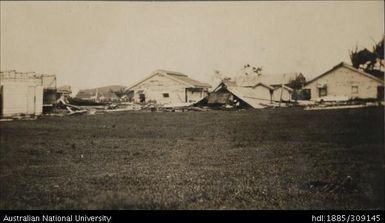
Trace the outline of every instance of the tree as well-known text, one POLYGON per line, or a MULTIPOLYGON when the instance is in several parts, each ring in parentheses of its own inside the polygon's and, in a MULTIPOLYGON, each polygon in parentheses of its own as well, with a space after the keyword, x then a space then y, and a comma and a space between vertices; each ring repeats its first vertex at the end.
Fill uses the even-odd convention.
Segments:
POLYGON ((383 64, 384 60, 384 39, 383 37, 382 41, 377 44, 373 47, 373 51, 377 56, 379 58, 380 66, 384 67, 384 62, 383 64))
POLYGON ((289 87, 295 90, 299 90, 303 87, 306 82, 306 79, 302 73, 299 73, 296 77, 295 79, 288 81, 290 82, 286 85, 289 87))
POLYGON ((368 73, 376 76, 380 75, 384 76, 384 72, 381 70, 384 65, 384 37, 380 42, 373 46, 373 50, 371 51, 366 48, 359 51, 357 46, 355 50, 350 52, 350 57, 353 67, 360 69, 368 73))
POLYGON ((292 99, 294 99, 295 101, 299 100, 308 99, 310 98, 306 95, 307 93, 307 91, 302 90, 302 89, 306 82, 306 79, 302 73, 299 73, 294 79, 290 80, 287 86, 293 89, 292 99))
POLYGON ((255 74, 259 76, 262 75, 262 67, 254 67, 256 66, 251 67, 250 64, 247 64, 243 66, 243 74, 246 75, 255 74))

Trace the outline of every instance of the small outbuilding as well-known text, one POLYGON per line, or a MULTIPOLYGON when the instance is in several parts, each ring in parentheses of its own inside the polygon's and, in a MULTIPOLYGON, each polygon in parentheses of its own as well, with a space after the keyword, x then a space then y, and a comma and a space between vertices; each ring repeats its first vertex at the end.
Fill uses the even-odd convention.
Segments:
POLYGON ((279 86, 275 86, 273 92, 272 96, 272 100, 275 102, 290 102, 292 99, 293 89, 285 85, 277 85, 279 86))
POLYGON ((32 73, 22 73, 13 70, 9 71, 5 71, 0 73, 0 117, 10 117, 20 115, 41 115, 43 108, 43 91, 44 87, 43 82, 43 76, 32 73))

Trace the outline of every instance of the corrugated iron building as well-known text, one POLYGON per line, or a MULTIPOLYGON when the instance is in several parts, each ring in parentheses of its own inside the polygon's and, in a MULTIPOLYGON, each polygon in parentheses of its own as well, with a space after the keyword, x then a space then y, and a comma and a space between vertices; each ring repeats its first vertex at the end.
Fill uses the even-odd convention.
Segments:
POLYGON ((47 75, 37 74, 33 72, 17 72, 14 70, 9 71, 4 71, 0 72, 0 117, 9 117, 17 115, 41 115, 43 108, 43 93, 46 85, 48 90, 52 84, 52 80, 55 80, 54 83, 56 89, 56 77, 53 75, 47 75))

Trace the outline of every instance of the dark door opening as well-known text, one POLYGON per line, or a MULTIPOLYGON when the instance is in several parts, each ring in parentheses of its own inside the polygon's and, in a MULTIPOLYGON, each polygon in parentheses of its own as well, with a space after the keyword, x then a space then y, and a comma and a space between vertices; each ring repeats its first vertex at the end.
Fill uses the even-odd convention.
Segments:
POLYGON ((145 94, 139 94, 139 99, 141 103, 145 102, 145 94))
POLYGON ((300 100, 310 100, 311 98, 311 89, 303 89, 305 90, 301 91, 300 96, 300 100))
POLYGON ((382 100, 384 100, 384 86, 378 86, 377 89, 377 99, 382 100))
POLYGON ((4 87, 0 86, 0 117, 4 116, 3 115, 3 88, 4 87))
POLYGON ((185 92, 185 101, 187 104, 188 100, 188 90, 186 87, 185 92))

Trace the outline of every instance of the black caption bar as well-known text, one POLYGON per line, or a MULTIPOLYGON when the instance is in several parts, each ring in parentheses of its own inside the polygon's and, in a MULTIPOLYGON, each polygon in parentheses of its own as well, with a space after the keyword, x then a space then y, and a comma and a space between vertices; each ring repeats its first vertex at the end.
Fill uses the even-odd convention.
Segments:
POLYGON ((299 222, 323 222, 327 223, 338 222, 370 222, 375 223, 380 222, 384 222, 384 210, 369 210, 339 211, 335 210, 323 211, 316 210, 308 211, 295 210, 285 211, 286 210, 274 211, 267 210, 259 211, 237 211, 233 210, 219 211, 212 210, 208 211, 203 210, 201 211, 187 211, 185 210, 181 211, 161 210, 163 211, 143 210, 65 210, 61 211, 45 210, 2 210, 0 213, 0 222, 58 222, 62 223, 69 222, 103 222, 107 223, 126 222, 164 221, 171 222, 193 222, 222 221, 222 220, 234 222, 255 222, 258 220, 262 221, 299 222))

